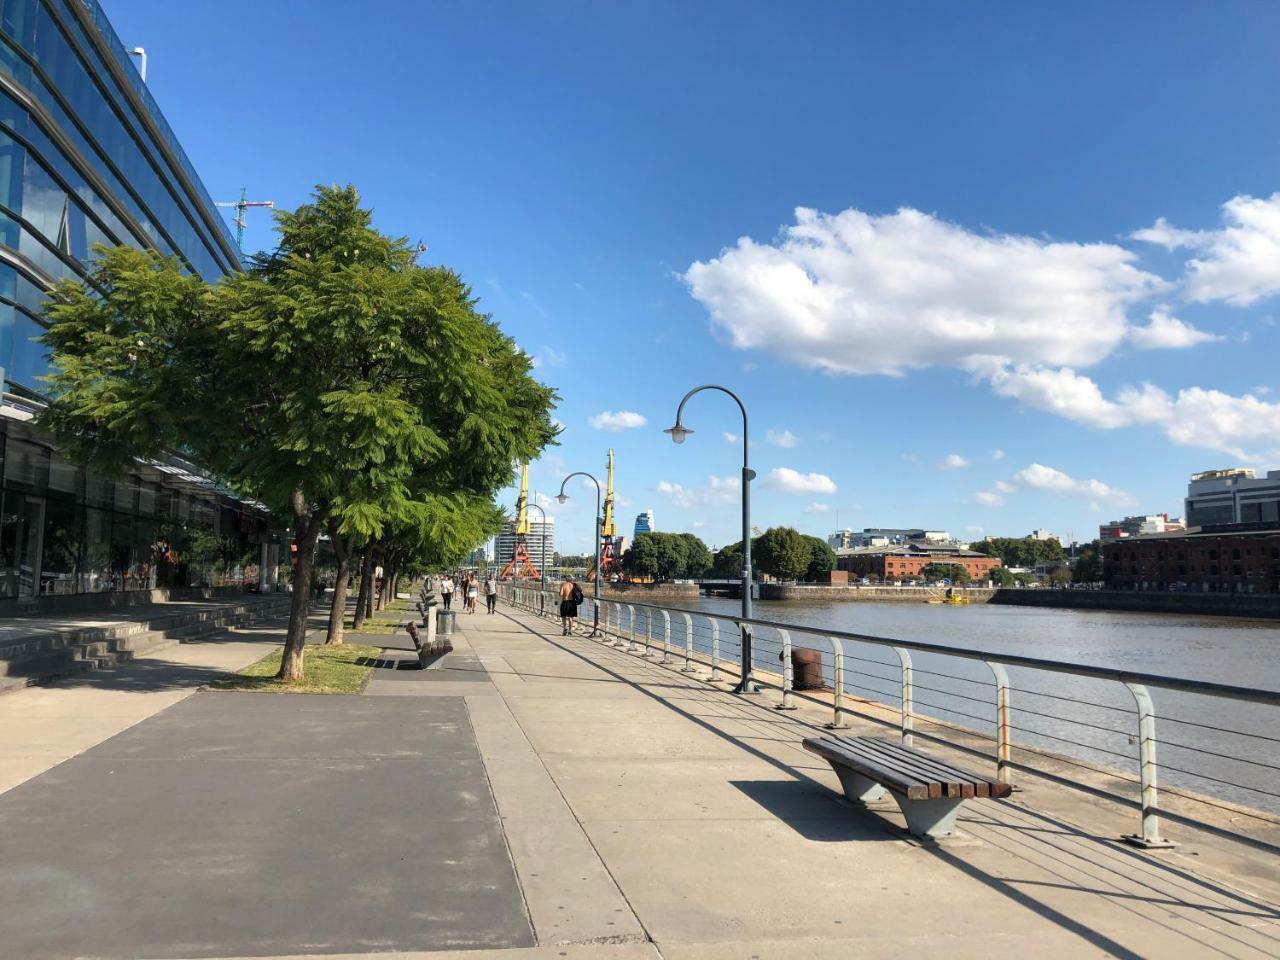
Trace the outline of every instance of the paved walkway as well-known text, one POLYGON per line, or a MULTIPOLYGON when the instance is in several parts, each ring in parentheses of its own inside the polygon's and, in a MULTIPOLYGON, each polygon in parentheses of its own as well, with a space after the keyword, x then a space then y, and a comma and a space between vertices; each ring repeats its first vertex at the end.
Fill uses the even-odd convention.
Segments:
MULTIPOLYGON (((0 796, 0 953, 21 956, 380 956, 520 960, 551 958, 896 958, 909 951, 984 958, 1005 950, 1042 957, 1263 957, 1280 955, 1280 911, 1261 885, 1204 872, 1188 850, 1142 854, 1025 796, 1016 802, 972 801, 961 816, 962 838, 925 846, 907 836, 892 803, 859 812, 840 800, 831 771, 798 746, 811 718, 734 697, 705 681, 521 617, 462 616, 455 651, 426 671, 391 669, 408 651, 395 639, 362 698, 199 694, 0 796)), ((97 706, 86 700, 85 723, 98 719, 97 706)))

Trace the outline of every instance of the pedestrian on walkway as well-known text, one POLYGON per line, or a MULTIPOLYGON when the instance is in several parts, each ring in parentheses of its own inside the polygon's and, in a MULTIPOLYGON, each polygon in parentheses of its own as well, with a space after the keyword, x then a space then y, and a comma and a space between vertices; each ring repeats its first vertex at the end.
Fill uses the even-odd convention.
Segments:
POLYGON ((571 635, 574 623, 578 615, 578 608, 584 598, 581 590, 571 577, 567 577, 563 582, 559 590, 560 604, 560 616, 562 620, 562 635, 571 635))
POLYGON ((487 607, 487 613, 492 614, 496 613, 497 595, 497 581, 491 572, 486 576, 485 585, 485 591, 487 607))
POLYGON ((450 575, 446 574, 441 582, 440 588, 443 606, 443 610, 450 610, 455 585, 450 575))
POLYGON ((466 604, 467 612, 473 614, 476 612, 478 592, 478 585, 476 576, 473 574, 468 574, 466 584, 466 604))

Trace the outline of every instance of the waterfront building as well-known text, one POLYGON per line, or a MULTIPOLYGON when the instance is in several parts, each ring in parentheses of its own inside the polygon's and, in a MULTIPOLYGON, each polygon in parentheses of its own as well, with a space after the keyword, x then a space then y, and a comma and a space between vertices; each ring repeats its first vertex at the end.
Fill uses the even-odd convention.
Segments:
POLYGON ((1264 478, 1258 478, 1251 468, 1234 468, 1205 471, 1193 474, 1189 482, 1186 500, 1186 522, 1188 527, 1233 523, 1280 523, 1280 470, 1270 470, 1264 478))
POLYGON ((836 531, 828 536, 827 541, 833 550, 879 547, 912 543, 924 543, 956 545, 947 531, 918 528, 865 528, 859 532, 848 529, 836 531))
POLYGON ((634 529, 634 535, 637 536, 642 533, 655 532, 656 528, 654 517, 654 511, 650 509, 642 512, 636 517, 634 529))
MULTIPOLYGON (((529 519, 529 533, 526 539, 526 545, 529 557, 535 567, 541 572, 546 573, 552 565, 555 552, 555 518, 549 515, 545 521, 538 519, 529 519)), ((513 556, 517 540, 514 520, 508 520, 496 537, 494 543, 494 562, 501 566, 507 563, 513 556)))
POLYGON ((1028 539, 1045 542, 1046 541, 1058 539, 1056 535, 1045 529, 1041 528, 1037 528, 1031 532, 1028 539))
POLYGON ((1153 515, 1142 515, 1126 517, 1121 520, 1107 522, 1099 526, 1099 539, 1105 541, 1150 534, 1182 531, 1187 527, 1180 518, 1170 518, 1167 513, 1153 515))
POLYGON ((96 0, 6 0, 0 8, 0 303, 0 565, 0 614, 71 594, 181 586, 273 584, 281 550, 262 509, 205 478, 198 467, 175 457, 138 466, 127 478, 108 480, 69 465, 31 420, 39 410, 47 357, 37 339, 44 332, 43 301, 56 280, 84 278, 94 244, 144 246, 178 258, 189 271, 211 281, 242 267, 235 241, 96 0))
POLYGON ((1111 589, 1280 594, 1280 524, 1276 523, 1210 525, 1190 530, 1140 535, 1103 543, 1103 574, 1107 587, 1111 589))
POLYGON ((962 566, 972 580, 985 580, 991 576, 994 569, 1002 565, 1000 559, 950 545, 910 542, 899 545, 860 547, 837 550, 837 569, 845 571, 851 576, 890 580, 921 577, 925 568, 932 564, 950 564, 962 566))

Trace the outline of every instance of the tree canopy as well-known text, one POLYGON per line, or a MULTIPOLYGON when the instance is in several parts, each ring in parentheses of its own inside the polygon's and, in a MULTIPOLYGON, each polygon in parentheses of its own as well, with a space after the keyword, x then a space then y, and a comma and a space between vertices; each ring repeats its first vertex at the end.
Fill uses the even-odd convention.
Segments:
POLYGON ((922 571, 926 580, 935 581, 948 580, 954 583, 967 583, 970 579, 968 572, 962 564, 930 563, 922 571))
POLYGON ((1102 557, 1099 540, 1095 540, 1082 546, 1072 570, 1072 581, 1080 583, 1092 583, 1099 582, 1104 579, 1102 557))
POLYGON ((753 562, 761 571, 781 580, 795 580, 804 575, 813 561, 813 548, 808 539, 793 528, 787 527, 772 527, 752 542, 753 562))
POLYGON ((652 578, 662 581, 685 577, 701 577, 712 565, 711 553, 701 539, 689 533, 645 532, 637 535, 622 559, 624 569, 629 575, 652 578))
POLYGON ((461 277, 444 266, 419 266, 406 240, 378 233, 353 187, 318 187, 310 204, 277 213, 278 248, 252 259, 246 271, 211 285, 183 271, 177 259, 126 247, 98 248, 90 286, 65 280, 53 292, 46 343, 51 349, 53 402, 41 418, 73 460, 117 472, 134 459, 181 451, 232 487, 291 519, 297 546, 294 607, 280 677, 300 676, 311 558, 322 526, 371 542, 396 531, 427 556, 455 555, 457 544, 492 527, 493 515, 477 505, 507 483, 513 461, 533 459, 556 434, 550 416, 556 394, 531 376, 531 360, 483 313, 461 277))
POLYGON ((1032 537, 1016 538, 992 537, 973 543, 971 548, 976 552, 1001 559, 1005 566, 1016 567, 1058 566, 1065 563, 1066 556, 1059 539, 1040 540, 1032 537))

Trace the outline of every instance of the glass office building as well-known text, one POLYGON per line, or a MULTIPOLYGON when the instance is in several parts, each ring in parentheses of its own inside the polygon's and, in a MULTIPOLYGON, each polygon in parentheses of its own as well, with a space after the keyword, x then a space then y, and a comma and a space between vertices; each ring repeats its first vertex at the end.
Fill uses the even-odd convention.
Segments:
POLYGON ((146 246, 177 257, 192 272, 211 281, 241 267, 235 241, 96 0, 0 0, 0 375, 5 386, 0 421, 0 611, 43 596, 173 586, 214 585, 263 577, 279 553, 262 511, 221 488, 179 459, 139 465, 135 474, 121 480, 96 477, 67 463, 30 421, 38 409, 47 358, 37 339, 43 331, 42 306, 48 288, 60 278, 84 278, 94 244, 146 246))

